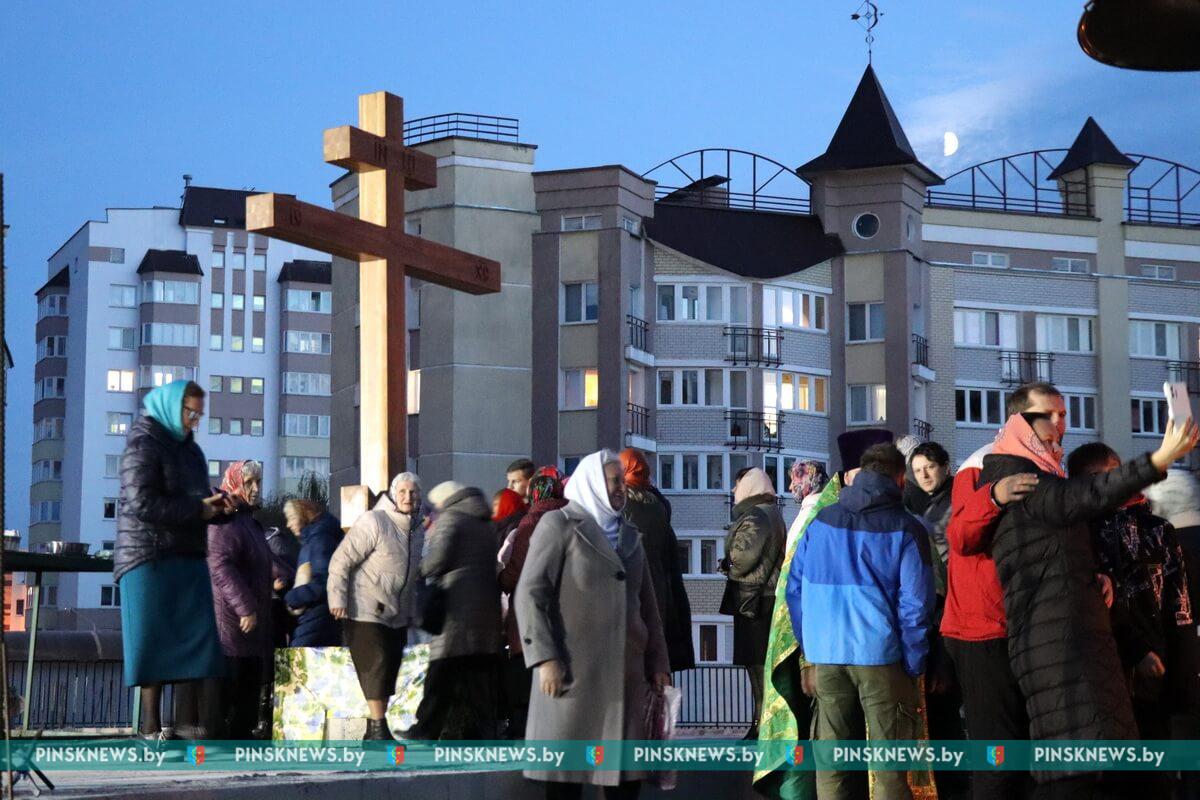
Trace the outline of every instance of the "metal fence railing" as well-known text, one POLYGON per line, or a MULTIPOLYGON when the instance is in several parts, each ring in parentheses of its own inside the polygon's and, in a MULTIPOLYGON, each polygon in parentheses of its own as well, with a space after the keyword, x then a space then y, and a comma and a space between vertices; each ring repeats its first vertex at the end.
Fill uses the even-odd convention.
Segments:
POLYGON ((749 726, 753 717, 753 701, 746 669, 740 666, 721 664, 699 665, 693 669, 675 673, 673 677, 674 684, 681 689, 683 696, 679 727, 724 727, 749 726))

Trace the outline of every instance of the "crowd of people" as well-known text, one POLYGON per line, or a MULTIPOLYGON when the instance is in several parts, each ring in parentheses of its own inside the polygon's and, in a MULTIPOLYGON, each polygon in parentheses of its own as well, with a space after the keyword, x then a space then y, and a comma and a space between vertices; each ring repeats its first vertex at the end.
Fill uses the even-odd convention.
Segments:
MULTIPOLYGON (((495 495, 448 480, 424 492, 419 476, 406 472, 347 530, 319 503, 295 498, 284 507, 289 535, 264 529, 255 518, 263 472, 254 461, 233 462, 215 490, 193 433, 204 413, 204 391, 193 382, 178 381, 148 392, 121 462, 122 494, 114 570, 121 587, 126 682, 142 691, 141 736, 162 737, 161 687, 174 684, 174 735, 183 738, 269 738, 273 648, 347 646, 368 708, 366 742, 417 739, 643 740, 652 737, 647 714, 675 673, 695 666, 690 608, 669 501, 654 487, 649 463, 639 450, 585 456, 571 475, 524 459, 512 463, 495 495), (393 732, 385 718, 407 644, 429 643, 429 664, 414 726, 393 732)), ((1125 463, 1104 443, 1087 443, 1065 457, 1066 410, 1061 394, 1048 383, 1015 390, 997 439, 953 470, 945 447, 878 429, 856 429, 837 438, 842 469, 830 476, 820 462, 797 461, 788 475, 798 513, 789 530, 772 479, 759 467, 737 473, 720 571, 727 577, 719 611, 733 618, 733 662, 746 668, 753 699, 753 723, 745 738, 764 740, 1066 740, 1195 738, 1200 727, 1200 641, 1190 605, 1200 567, 1200 489, 1192 475, 1169 467, 1197 446, 1196 424, 1170 424, 1157 450, 1125 463)), ((1135 779, 1118 773, 996 771, 984 774, 939 772, 933 776, 939 798, 1124 797, 1135 779)), ((757 789, 773 797, 910 798, 914 776, 904 773, 797 772, 769 763, 755 775, 757 789)), ((584 784, 602 784, 606 797, 634 798, 648 774, 617 769, 528 773, 554 798, 578 798, 584 784)), ((1167 775, 1135 775, 1138 795, 1165 798, 1178 789, 1167 775)))

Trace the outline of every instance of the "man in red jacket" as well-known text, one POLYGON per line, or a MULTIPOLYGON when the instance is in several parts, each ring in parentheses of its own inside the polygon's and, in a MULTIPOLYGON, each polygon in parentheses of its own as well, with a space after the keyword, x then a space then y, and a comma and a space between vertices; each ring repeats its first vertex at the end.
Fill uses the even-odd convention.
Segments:
MULTIPOLYGON (((992 449, 990 443, 965 461, 954 478, 951 501, 951 517, 945 534, 949 545, 946 603, 940 630, 960 680, 968 739, 1000 742, 1029 738, 1024 698, 1013 675, 1009 659, 1003 592, 991 554, 991 539, 1003 507, 1026 496, 1038 482, 1035 474, 1011 475, 993 484, 977 485, 983 457, 992 449)), ((1062 438, 1066 427, 1066 408, 1062 395, 1049 383, 1033 383, 1020 386, 1009 398, 1005 417, 1024 412, 1049 413, 1062 438)), ((971 791, 975 800, 990 798, 1013 800, 1028 796, 1031 786, 1027 773, 1000 771, 974 773, 971 791)))

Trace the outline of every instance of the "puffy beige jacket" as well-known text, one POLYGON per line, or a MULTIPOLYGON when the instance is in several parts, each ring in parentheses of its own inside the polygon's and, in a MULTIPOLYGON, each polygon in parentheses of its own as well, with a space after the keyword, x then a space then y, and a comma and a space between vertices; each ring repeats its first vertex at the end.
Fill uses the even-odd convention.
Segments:
POLYGON ((345 535, 329 562, 327 588, 329 608, 347 608, 349 618, 357 621, 378 623, 394 628, 409 626, 415 619, 415 597, 423 544, 423 535, 419 519, 396 510, 390 499, 384 496, 373 509, 360 517, 345 535))

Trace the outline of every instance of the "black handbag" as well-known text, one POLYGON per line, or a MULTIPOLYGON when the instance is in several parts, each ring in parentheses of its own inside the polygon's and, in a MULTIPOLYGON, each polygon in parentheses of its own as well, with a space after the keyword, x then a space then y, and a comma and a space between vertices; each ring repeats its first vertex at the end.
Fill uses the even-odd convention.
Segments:
POLYGON ((418 584, 416 594, 416 609, 419 628, 432 635, 438 635, 444 630, 447 612, 446 592, 436 579, 422 581, 418 584))

